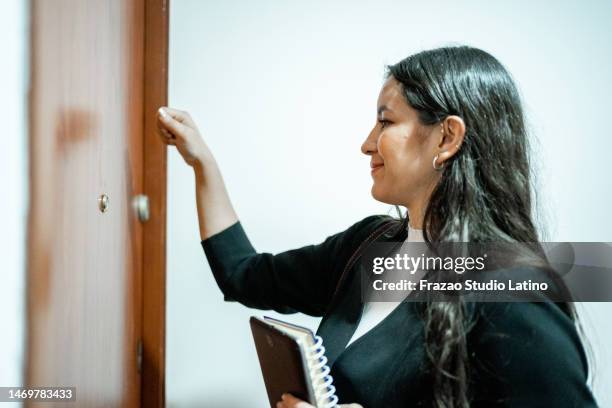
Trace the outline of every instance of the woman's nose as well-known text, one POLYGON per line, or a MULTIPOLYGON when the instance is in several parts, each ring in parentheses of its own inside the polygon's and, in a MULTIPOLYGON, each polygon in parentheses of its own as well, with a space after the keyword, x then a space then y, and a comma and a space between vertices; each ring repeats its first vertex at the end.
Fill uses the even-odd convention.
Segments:
POLYGON ((374 132, 375 134, 374 130, 372 130, 362 145, 361 148, 362 153, 366 155, 370 155, 374 154, 377 150, 377 142, 374 132))

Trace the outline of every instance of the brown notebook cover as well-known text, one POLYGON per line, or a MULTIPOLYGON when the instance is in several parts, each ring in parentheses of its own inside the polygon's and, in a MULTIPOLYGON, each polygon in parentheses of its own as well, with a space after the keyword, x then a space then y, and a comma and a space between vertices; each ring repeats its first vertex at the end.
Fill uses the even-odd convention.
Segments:
POLYGON ((283 393, 289 393, 317 407, 323 408, 336 406, 337 400, 328 367, 326 365, 327 360, 324 356, 324 349, 321 338, 315 335, 308 329, 265 316, 263 320, 256 317, 250 317, 250 324, 268 396, 271 408, 275 408, 283 393))

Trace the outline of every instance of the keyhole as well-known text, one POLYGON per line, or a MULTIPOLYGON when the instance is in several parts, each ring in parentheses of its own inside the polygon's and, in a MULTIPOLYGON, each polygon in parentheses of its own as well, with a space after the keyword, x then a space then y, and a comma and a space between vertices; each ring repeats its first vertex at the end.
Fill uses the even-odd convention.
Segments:
POLYGON ((99 208, 102 213, 106 212, 109 204, 109 199, 107 195, 106 194, 102 194, 98 199, 99 208))

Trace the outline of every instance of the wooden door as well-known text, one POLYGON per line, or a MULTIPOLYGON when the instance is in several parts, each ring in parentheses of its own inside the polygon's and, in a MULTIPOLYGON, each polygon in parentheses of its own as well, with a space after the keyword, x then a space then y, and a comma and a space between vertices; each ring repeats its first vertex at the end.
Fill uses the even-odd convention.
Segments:
MULTIPOLYGON (((155 109, 166 102, 167 33, 167 1, 161 0, 31 0, 30 175, 31 179, 28 242, 28 316, 26 386, 75 386, 78 407, 110 407, 163 406, 165 267, 165 150, 153 130, 155 109), (139 194, 149 196, 149 221, 139 220, 134 204, 139 194)), ((68 404, 56 403, 44 406, 63 406, 68 404)))

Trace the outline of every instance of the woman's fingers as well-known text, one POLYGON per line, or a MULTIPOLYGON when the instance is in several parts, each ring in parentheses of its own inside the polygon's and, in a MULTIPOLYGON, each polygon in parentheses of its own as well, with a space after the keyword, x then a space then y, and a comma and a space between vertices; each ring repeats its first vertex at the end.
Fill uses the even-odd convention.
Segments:
POLYGON ((175 146, 187 164, 193 167, 199 164, 202 165, 211 160, 212 156, 197 128, 187 112, 177 110, 165 107, 158 108, 157 121, 160 135, 164 143, 175 146))
POLYGON ((169 132, 167 130, 163 128, 159 128, 159 134, 161 139, 163 143, 170 145, 176 145, 176 138, 169 132))
POLYGON ((160 131, 163 136, 168 139, 175 139, 175 136, 170 133, 169 131, 164 128, 161 128, 160 131))
POLYGON ((282 401, 277 402, 277 408, 314 408, 313 406, 297 398, 290 394, 287 393, 282 395, 282 401))
POLYGON ((174 119, 179 122, 191 128, 196 128, 195 123, 188 112, 175 109, 168 107, 162 107, 162 109, 167 113, 174 119))
MULTIPOLYGON (((299 399, 288 393, 282 395, 282 400, 276 403, 276 408, 314 408, 313 406, 299 399)), ((340 408, 364 408, 359 404, 354 403, 350 404, 343 404, 337 406, 340 408)))
POLYGON ((162 107, 158 111, 158 126, 161 130, 165 130, 169 132, 174 136, 180 138, 184 138, 189 131, 193 128, 193 123, 186 113, 180 111, 172 110, 175 113, 171 113, 169 108, 162 107))

